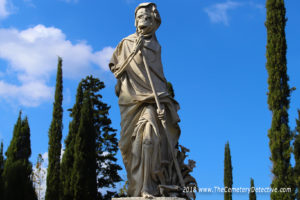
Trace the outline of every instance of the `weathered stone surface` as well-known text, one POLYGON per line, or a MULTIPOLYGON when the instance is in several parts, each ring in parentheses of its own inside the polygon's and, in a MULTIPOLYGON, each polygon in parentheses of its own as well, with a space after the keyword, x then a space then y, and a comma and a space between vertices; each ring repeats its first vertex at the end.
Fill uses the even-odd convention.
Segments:
POLYGON ((141 197, 156 196, 160 193, 158 185, 184 185, 175 180, 178 180, 174 165, 178 165, 178 161, 170 155, 175 152, 175 145, 177 144, 180 133, 180 129, 177 123, 180 121, 177 111, 179 107, 178 103, 172 98, 168 92, 166 79, 163 72, 163 68, 161 58, 161 47, 156 37, 155 32, 159 27, 161 20, 158 12, 154 3, 142 3, 136 8, 135 17, 136 33, 124 38, 117 46, 108 65, 118 80, 116 91, 119 98, 119 103, 121 115, 121 130, 119 144, 127 174, 129 184, 127 193, 132 197, 143 196, 141 197), (173 177, 174 183, 168 183, 167 180, 172 180, 173 177), (173 176, 166 177, 167 173, 173 176), (173 168, 167 168, 173 164, 173 168))
MULTIPOLYGON (((177 113, 179 106, 178 102, 171 96, 168 90, 168 83, 164 75, 161 57, 161 47, 158 41, 155 33, 161 23, 161 19, 155 3, 142 3, 135 9, 135 19, 136 33, 125 37, 118 45, 115 50, 109 63, 110 69, 117 79, 116 93, 119 98, 119 103, 121 115, 121 129, 119 145, 125 167, 127 172, 128 186, 127 194, 132 198, 118 198, 120 199, 141 200, 148 197, 159 196, 186 196, 190 199, 195 199, 194 194, 190 195, 184 194, 182 187, 197 187, 196 180, 189 174, 195 166, 195 162, 190 160, 188 164, 184 163, 188 149, 184 147, 177 145, 180 134, 181 135, 178 123, 180 119, 177 113)), ((155 200, 178 200, 181 198, 167 197, 156 197, 155 200)))

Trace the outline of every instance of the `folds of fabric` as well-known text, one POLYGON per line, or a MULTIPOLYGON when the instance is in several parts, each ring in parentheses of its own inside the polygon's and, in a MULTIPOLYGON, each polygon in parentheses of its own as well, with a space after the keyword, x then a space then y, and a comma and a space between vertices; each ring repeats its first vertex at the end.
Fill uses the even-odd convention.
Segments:
MULTIPOLYGON (((142 58, 140 53, 137 53, 124 72, 119 80, 115 91, 119 97, 119 103, 121 115, 121 129, 119 146, 127 173, 127 177, 129 182, 128 191, 129 196, 140 196, 143 191, 155 195, 158 190, 157 188, 159 181, 155 174, 161 167, 161 161, 171 161, 172 159, 170 155, 166 139, 166 134, 169 134, 172 146, 176 145, 180 134, 180 130, 177 124, 180 120, 177 113, 179 106, 177 102, 168 94, 166 80, 164 76, 161 60, 161 48, 155 37, 148 41, 145 41, 144 46, 146 54, 144 55, 150 68, 152 79, 161 103, 165 106, 167 123, 167 133, 165 133, 160 121, 157 116, 156 109, 157 109, 154 98, 142 58)), ((116 70, 133 50, 133 45, 138 35, 134 34, 122 40, 114 52, 109 65, 112 71, 116 70)))

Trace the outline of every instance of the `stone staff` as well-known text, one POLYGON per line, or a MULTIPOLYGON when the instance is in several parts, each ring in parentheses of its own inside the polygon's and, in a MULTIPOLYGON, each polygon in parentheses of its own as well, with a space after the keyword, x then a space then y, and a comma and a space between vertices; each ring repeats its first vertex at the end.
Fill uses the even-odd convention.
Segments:
MULTIPOLYGON (((179 165, 174 153, 173 148, 173 147, 170 141, 168 132, 167 131, 166 121, 165 119, 161 119, 162 124, 164 129, 165 135, 166 133, 167 140, 171 153, 175 167, 180 183, 183 188, 185 186, 184 182, 179 165)), ((149 67, 145 58, 145 56, 143 56, 143 49, 141 49, 143 61, 151 87, 155 100, 156 104, 158 108, 158 113, 161 113, 162 111, 161 105, 156 91, 152 80, 150 72, 149 67)))

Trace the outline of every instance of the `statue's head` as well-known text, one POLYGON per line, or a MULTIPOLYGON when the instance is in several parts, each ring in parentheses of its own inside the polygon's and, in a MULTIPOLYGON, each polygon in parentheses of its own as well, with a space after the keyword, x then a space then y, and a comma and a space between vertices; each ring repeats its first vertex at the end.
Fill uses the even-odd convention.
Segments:
POLYGON ((161 19, 158 11, 156 7, 156 4, 152 3, 140 3, 135 10, 135 24, 137 32, 138 33, 144 35, 150 35, 154 34, 156 30, 157 30, 161 23, 161 19))

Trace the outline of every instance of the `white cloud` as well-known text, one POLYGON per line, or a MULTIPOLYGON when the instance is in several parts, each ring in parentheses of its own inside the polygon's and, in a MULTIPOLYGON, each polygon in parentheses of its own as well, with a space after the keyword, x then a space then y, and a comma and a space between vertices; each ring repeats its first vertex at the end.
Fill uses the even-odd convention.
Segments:
POLYGON ((138 0, 125 0, 127 4, 128 3, 129 4, 138 2, 138 0))
POLYGON ((110 47, 106 47, 104 48, 100 51, 96 52, 93 57, 93 61, 100 66, 105 66, 105 68, 108 67, 108 64, 110 60, 114 50, 114 48, 110 47))
POLYGON ((8 0, 0 0, 0 19, 3 18, 7 17, 10 13, 8 10, 8 0))
POLYGON ((218 3, 210 6, 204 9, 210 19, 211 22, 214 23, 222 23, 227 26, 229 25, 229 20, 228 11, 231 10, 235 9, 239 7, 246 6, 251 7, 258 10, 263 11, 265 7, 264 6, 263 4, 258 4, 251 1, 249 1, 241 3, 228 0, 227 2, 223 3, 218 3))
POLYGON ((53 93, 53 87, 48 86, 47 83, 51 77, 55 74, 57 67, 57 56, 63 57, 63 77, 72 79, 81 78, 88 74, 101 70, 108 71, 108 63, 113 51, 113 47, 105 47, 100 51, 94 52, 91 46, 83 41, 73 43, 66 39, 65 35, 60 29, 53 27, 46 27, 43 25, 37 25, 37 26, 20 31, 16 29, 0 29, 0 58, 8 62, 8 68, 5 70, 11 72, 17 77, 19 84, 12 84, 1 80, 3 76, 0 77, 0 98, 15 102, 25 106, 37 106, 45 101, 51 100, 53 93), (97 66, 96 68, 92 66, 97 66))
POLYGON ((33 0, 23 0, 26 4, 27 5, 30 7, 35 8, 36 8, 36 6, 33 2, 33 0))
POLYGON ((64 1, 68 3, 76 3, 80 0, 61 0, 64 1))
POLYGON ((21 105, 32 107, 30 106, 37 106, 39 105, 41 101, 43 101, 47 100, 51 98, 53 93, 53 88, 51 87, 46 86, 43 82, 35 81, 31 81, 27 83, 20 86, 13 85, 0 80, 0 96, 8 101, 10 101, 14 100, 17 96, 21 105))
POLYGON ((234 9, 242 5, 241 3, 230 1, 226 1, 228 2, 215 4, 211 6, 204 9, 204 10, 208 15, 212 23, 222 23, 226 25, 230 25, 229 24, 228 10, 234 9))
POLYGON ((262 4, 255 3, 251 1, 247 4, 254 8, 261 10, 259 11, 264 11, 265 7, 265 6, 266 5, 262 4))

